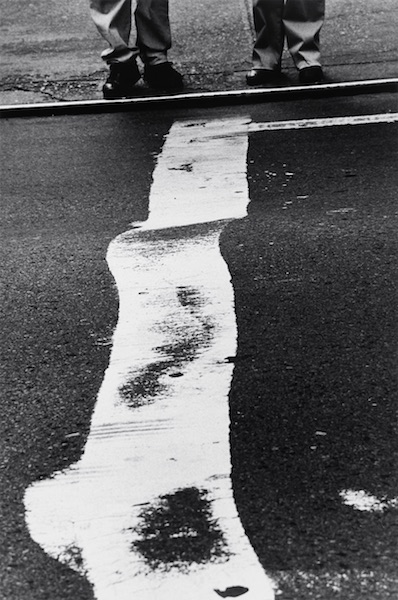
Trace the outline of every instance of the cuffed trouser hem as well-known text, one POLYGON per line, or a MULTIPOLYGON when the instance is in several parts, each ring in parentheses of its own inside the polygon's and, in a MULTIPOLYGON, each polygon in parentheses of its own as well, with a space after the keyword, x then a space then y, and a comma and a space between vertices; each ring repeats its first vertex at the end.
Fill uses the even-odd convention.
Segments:
POLYGON ((126 62, 131 59, 136 58, 139 56, 145 65, 154 66, 163 63, 168 62, 167 53, 155 53, 152 55, 149 53, 143 53, 137 48, 130 48, 126 47, 120 51, 109 49, 106 50, 101 53, 101 58, 108 64, 122 62, 126 62))
POLYGON ((125 62, 138 56, 138 50, 126 47, 120 50, 108 49, 101 53, 101 58, 108 64, 123 62, 125 62))

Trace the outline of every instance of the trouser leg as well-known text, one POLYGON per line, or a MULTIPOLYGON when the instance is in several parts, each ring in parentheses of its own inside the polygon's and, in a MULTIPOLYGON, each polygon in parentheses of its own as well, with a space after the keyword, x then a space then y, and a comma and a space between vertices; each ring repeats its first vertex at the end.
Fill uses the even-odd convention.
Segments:
POLYGON ((167 61, 167 52, 171 46, 171 35, 169 17, 169 5, 168 0, 138 0, 135 14, 135 18, 137 33, 137 44, 142 59, 145 64, 154 65, 167 61))
POLYGON ((253 69, 262 69, 278 70, 280 66, 284 42, 284 30, 282 18, 283 16, 284 0, 253 0, 253 15, 255 28, 256 38, 253 50, 253 69))
POLYGON ((92 18, 98 30, 102 36, 109 44, 109 48, 104 51, 101 56, 108 63, 126 61, 138 54, 138 50, 135 46, 130 46, 129 41, 131 29, 132 17, 132 0, 90 0, 90 10, 92 18))
POLYGON ((325 0, 286 0, 283 20, 288 48, 297 68, 300 69, 310 66, 320 65, 320 43, 319 38, 321 29, 324 21, 325 9, 325 0))
POLYGON ((132 21, 132 0, 90 0, 90 11, 94 22, 101 35, 108 42, 109 46, 102 54, 102 58, 108 63, 126 61, 139 54, 146 64, 154 65, 167 61, 167 52, 171 45, 171 38, 168 9, 168 0, 136 0, 135 19, 137 31, 137 45, 130 44, 130 37, 132 21))

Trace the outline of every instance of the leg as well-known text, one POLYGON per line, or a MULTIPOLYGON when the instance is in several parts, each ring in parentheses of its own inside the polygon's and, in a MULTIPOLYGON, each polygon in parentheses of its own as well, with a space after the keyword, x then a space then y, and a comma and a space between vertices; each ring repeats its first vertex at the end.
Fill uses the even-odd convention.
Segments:
POLYGON ((92 18, 98 30, 102 36, 109 43, 109 48, 102 53, 102 57, 108 64, 127 61, 138 54, 138 48, 130 47, 129 42, 131 29, 132 7, 132 0, 90 0, 90 10, 92 18))
POLYGON ((295 63, 296 67, 300 70, 310 67, 320 67, 320 50, 319 35, 324 21, 325 7, 325 0, 286 0, 285 9, 283 19, 289 51, 295 63))
POLYGON ((111 99, 127 97, 135 94, 135 85, 140 78, 140 74, 136 62, 139 48, 130 46, 129 41, 131 29, 132 13, 132 0, 90 0, 90 9, 93 20, 102 36, 109 43, 109 48, 102 53, 102 57, 110 66, 110 73, 103 87, 104 99, 111 99))
POLYGON ((146 64, 154 65, 167 62, 167 52, 171 46, 171 35, 169 19, 168 0, 138 0, 135 15, 135 19, 137 31, 137 45, 139 49, 142 60, 146 64))
POLYGON ((253 14, 256 36, 253 52, 253 69, 279 70, 284 41, 284 32, 282 19, 284 2, 283 0, 253 0, 253 14))
POLYGON ((169 5, 168 0, 138 0, 135 15, 135 19, 137 31, 137 47, 139 48, 140 56, 145 65, 144 78, 150 87, 161 89, 179 89, 183 87, 183 80, 182 75, 175 70, 167 59, 167 52, 171 46, 171 35, 169 17, 169 5))

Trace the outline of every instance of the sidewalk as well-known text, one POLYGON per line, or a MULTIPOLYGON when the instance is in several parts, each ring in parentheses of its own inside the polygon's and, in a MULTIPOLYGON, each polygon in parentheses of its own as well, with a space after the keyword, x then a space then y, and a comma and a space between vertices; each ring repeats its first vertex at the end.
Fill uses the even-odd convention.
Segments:
MULTIPOLYGON (((93 100, 102 98, 101 88, 107 69, 100 59, 100 53, 106 46, 91 21, 88 8, 89 0, 70 0, 66 3, 60 3, 55 0, 38 0, 29 4, 22 0, 0 0, 2 23, 0 78, 0 105, 69 100, 93 100)), ((245 72, 250 69, 253 34, 251 19, 251 0, 219 0, 216 4, 210 0, 169 0, 173 39, 173 47, 169 57, 185 76, 186 91, 208 91, 246 89, 245 72)), ((394 77, 398 76, 398 49, 396 39, 398 12, 395 0, 386 0, 382 4, 377 0, 326 0, 327 6, 326 20, 321 39, 324 69, 329 81, 348 81, 394 77)), ((287 53, 282 62, 287 86, 297 83, 297 73, 287 53)), ((143 86, 142 95, 147 92, 143 86)))

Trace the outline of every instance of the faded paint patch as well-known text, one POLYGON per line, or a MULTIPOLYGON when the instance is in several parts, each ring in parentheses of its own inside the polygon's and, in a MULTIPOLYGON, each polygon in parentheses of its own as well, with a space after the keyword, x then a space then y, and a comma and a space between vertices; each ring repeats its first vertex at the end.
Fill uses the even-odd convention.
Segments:
POLYGON ((378 498, 370 494, 363 490, 341 490, 340 496, 345 504, 354 508, 359 511, 374 512, 382 512, 388 509, 398 508, 398 499, 396 498, 391 499, 383 498, 378 498))

